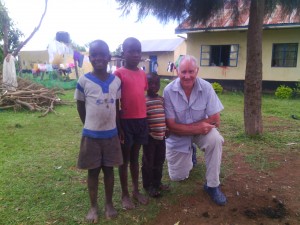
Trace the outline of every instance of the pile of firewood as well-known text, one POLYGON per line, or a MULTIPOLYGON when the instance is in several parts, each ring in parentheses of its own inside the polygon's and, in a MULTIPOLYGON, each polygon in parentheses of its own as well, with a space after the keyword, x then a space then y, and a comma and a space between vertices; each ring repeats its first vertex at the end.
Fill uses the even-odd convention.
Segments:
POLYGON ((66 104, 66 102, 63 102, 58 96, 58 94, 63 94, 63 90, 59 89, 49 89, 39 84, 33 83, 29 80, 18 78, 18 86, 15 91, 6 90, 2 84, 2 78, 0 81, 0 109, 5 109, 12 108, 16 111, 23 109, 27 109, 31 111, 38 111, 42 113, 41 117, 46 116, 50 111, 55 113, 54 108, 55 105, 59 105, 66 104))

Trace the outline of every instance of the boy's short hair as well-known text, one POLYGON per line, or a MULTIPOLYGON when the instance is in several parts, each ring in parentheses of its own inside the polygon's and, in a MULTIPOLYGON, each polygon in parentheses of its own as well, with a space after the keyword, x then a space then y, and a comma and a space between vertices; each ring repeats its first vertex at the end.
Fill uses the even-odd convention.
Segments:
POLYGON ((122 49, 123 53, 124 51, 127 47, 127 46, 133 42, 137 43, 137 44, 141 45, 141 43, 137 38, 133 37, 129 37, 125 39, 122 45, 122 49))
POLYGON ((147 74, 147 80, 151 79, 152 78, 157 78, 160 82, 160 76, 155 72, 151 72, 147 74))
POLYGON ((104 41, 99 39, 97 40, 95 40, 89 43, 89 49, 94 45, 96 44, 104 46, 106 48, 107 48, 108 53, 110 53, 108 44, 104 41))

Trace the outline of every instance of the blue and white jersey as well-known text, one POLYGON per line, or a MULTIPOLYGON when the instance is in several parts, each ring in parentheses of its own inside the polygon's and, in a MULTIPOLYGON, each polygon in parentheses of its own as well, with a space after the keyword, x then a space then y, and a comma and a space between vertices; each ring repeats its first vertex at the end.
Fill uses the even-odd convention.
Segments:
POLYGON ((119 78, 111 74, 108 77, 105 81, 102 81, 91 73, 87 73, 78 79, 77 85, 74 96, 76 100, 84 101, 85 103, 86 114, 84 127, 81 135, 93 138, 109 138, 118 135, 116 124, 116 100, 121 98, 121 82, 119 78))

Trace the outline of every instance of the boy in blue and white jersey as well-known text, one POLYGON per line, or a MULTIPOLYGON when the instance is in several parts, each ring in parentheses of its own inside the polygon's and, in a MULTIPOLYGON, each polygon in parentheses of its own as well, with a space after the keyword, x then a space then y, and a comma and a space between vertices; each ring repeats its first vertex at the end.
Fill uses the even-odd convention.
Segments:
POLYGON ((82 136, 78 161, 78 168, 88 170, 88 175, 87 182, 91 206, 86 218, 90 223, 98 223, 98 205, 97 201, 98 187, 98 179, 100 171, 103 170, 104 175, 105 195, 105 214, 106 218, 116 217, 117 213, 113 205, 112 199, 114 183, 114 174, 113 167, 122 165, 123 161, 122 153, 118 133, 118 120, 116 111, 119 107, 119 100, 121 96, 121 82, 119 78, 106 72, 107 65, 111 58, 108 45, 103 40, 95 40, 90 44, 89 57, 91 63, 93 67, 93 71, 80 77, 78 81, 74 97, 77 101, 77 110, 84 127, 82 132, 82 136))

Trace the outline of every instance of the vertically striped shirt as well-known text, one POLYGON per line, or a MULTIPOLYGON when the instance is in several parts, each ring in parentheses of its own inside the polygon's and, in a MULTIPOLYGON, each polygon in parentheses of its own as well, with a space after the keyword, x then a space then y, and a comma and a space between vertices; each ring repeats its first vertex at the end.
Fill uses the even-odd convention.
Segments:
POLYGON ((155 97, 151 97, 147 96, 146 98, 147 114, 147 119, 149 127, 149 135, 158 140, 163 140, 165 137, 166 128, 166 124, 164 108, 164 102, 163 97, 159 96, 155 97))

